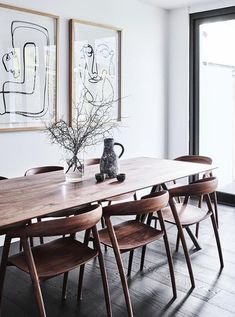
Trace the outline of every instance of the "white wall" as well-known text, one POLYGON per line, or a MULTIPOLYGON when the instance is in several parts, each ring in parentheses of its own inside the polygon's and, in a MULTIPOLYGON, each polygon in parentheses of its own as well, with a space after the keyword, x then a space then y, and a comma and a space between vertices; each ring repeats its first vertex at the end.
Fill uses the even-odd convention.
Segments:
POLYGON ((169 71, 168 75, 169 81, 169 88, 168 92, 169 96, 168 113, 168 157, 173 158, 188 153, 188 117, 189 111, 188 102, 189 94, 188 90, 189 80, 189 74, 188 70, 189 58, 188 49, 189 51, 189 31, 188 27, 189 23, 188 8, 184 8, 182 9, 172 10, 169 14, 169 71))
POLYGON ((211 3, 196 5, 170 11, 169 16, 169 106, 168 104, 169 120, 168 147, 168 157, 173 158, 188 153, 189 147, 189 82, 188 78, 189 70, 189 14, 192 13, 231 6, 235 6, 235 0, 225 0, 221 1, 216 1, 211 3))
MULTIPOLYGON (((167 15, 167 11, 153 7, 135 0, 66 0, 49 1, 45 0, 36 1, 28 0, 9 0, 3 2, 14 5, 55 14, 61 16, 60 31, 59 97, 59 112, 66 118, 68 113, 68 19, 75 18, 117 26, 123 29, 122 56, 122 79, 123 97, 128 96, 122 100, 122 113, 125 118, 124 122, 125 128, 121 128, 120 134, 116 133, 116 139, 124 144, 126 149, 125 157, 141 155, 163 157, 165 153, 166 135, 166 66, 167 15)), ((11 132, 9 133, 0 133, 0 175, 11 177, 23 175, 24 171, 30 167, 51 164, 61 164, 61 153, 58 148, 49 144, 43 132, 11 132)), ((89 156, 102 154, 102 144, 94 150, 87 152, 89 156)))

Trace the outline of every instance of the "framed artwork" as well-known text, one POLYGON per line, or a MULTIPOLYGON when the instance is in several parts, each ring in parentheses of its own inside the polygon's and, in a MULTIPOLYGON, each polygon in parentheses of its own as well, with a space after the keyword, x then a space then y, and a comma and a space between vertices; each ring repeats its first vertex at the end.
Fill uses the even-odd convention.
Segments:
POLYGON ((97 106, 107 103, 112 103, 112 115, 113 119, 121 120, 121 30, 117 28, 100 24, 77 20, 70 20, 70 123, 71 125, 76 115, 76 109, 78 105, 84 105, 84 107, 97 106))
POLYGON ((53 15, 3 4, 0 4, 0 131, 9 131, 26 130, 43 129, 47 123, 56 120, 57 112, 57 78, 58 50, 57 40, 58 38, 58 26, 59 18, 53 15))

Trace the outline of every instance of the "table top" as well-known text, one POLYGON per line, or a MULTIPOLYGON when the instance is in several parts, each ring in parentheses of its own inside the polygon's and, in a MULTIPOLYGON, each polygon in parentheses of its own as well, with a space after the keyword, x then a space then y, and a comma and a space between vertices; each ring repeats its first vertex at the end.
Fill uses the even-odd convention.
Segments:
POLYGON ((86 166, 83 181, 76 183, 66 183, 63 171, 59 171, 5 180, 1 180, 0 185, 0 228, 41 216, 54 212, 66 209, 88 203, 99 201, 107 198, 142 189, 173 180, 192 175, 205 172, 217 168, 211 165, 185 162, 178 161, 144 157, 140 157, 124 160, 120 160, 121 172, 126 174, 126 180, 120 184, 116 179, 108 179, 101 183, 97 183, 94 176, 99 170, 99 165, 86 166))

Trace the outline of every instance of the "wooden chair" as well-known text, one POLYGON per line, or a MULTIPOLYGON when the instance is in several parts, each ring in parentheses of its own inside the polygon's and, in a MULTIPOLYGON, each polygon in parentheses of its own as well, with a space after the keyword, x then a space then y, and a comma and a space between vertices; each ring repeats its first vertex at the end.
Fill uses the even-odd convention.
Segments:
MULTIPOLYGON (((211 165, 212 164, 212 160, 211 158, 207 156, 197 155, 186 155, 175 158, 176 162, 177 161, 189 162, 203 164, 207 164, 211 165)), ((164 190, 168 190, 175 187, 181 186, 183 184, 176 183, 178 182, 174 179, 172 183, 167 183, 161 184, 161 186, 164 190)), ((217 196, 215 191, 211 196, 214 204, 216 221, 218 227, 219 222, 218 217, 217 196)), ((203 174, 202 177, 203 178, 214 176, 213 175, 211 171, 203 174)), ((196 225, 195 235, 198 239, 199 233, 199 224, 196 225)), ((203 199, 202 195, 198 201, 198 206, 201 207, 203 199)), ((178 251, 179 243, 179 235, 177 238, 176 247, 176 251, 178 251)), ((180 203, 181 202, 180 197, 177 197, 177 201, 180 203)), ((156 186, 154 186, 152 190, 153 193, 156 189, 156 186)), ((155 227, 156 225, 156 219, 155 221, 155 227)))
MULTIPOLYGON (((89 261, 98 257, 103 285, 107 312, 107 316, 112 316, 109 291, 106 273, 97 230, 96 225, 102 215, 102 207, 99 205, 93 205, 88 207, 85 213, 65 218, 50 220, 25 226, 24 228, 13 230, 7 233, 4 244, 1 264, 0 269, 0 303, 2 302, 4 279, 7 266, 15 266, 21 270, 29 274, 32 280, 37 305, 41 316, 46 316, 46 314, 40 284, 43 281, 64 273, 64 278, 62 296, 64 300, 66 296, 67 280, 68 272, 79 266, 84 266, 89 261), (60 238, 44 244, 31 248, 29 244, 29 237, 41 237, 45 236, 49 237, 61 235, 70 234, 69 237, 60 238), (20 238, 23 246, 23 252, 8 257, 11 239, 16 237, 20 238), (96 243, 94 249, 88 247, 88 237, 91 230, 96 243), (86 231, 83 243, 75 239, 75 232, 86 231)), ((80 299, 81 289, 81 274, 80 272, 78 291, 78 300, 80 299)))
MULTIPOLYGON (((28 169, 25 173, 24 176, 28 176, 45 173, 52 172, 56 171, 63 170, 63 167, 59 166, 43 166, 39 167, 36 167, 28 169)), ((50 217, 65 217, 69 214, 81 212, 79 211, 88 205, 81 205, 83 206, 79 206, 65 210, 64 210, 46 215, 42 217, 37 217, 37 221, 41 223, 42 219, 50 217)), ((43 237, 40 237, 40 242, 41 244, 44 243, 43 237)), ((31 246, 33 246, 33 243, 31 239, 31 246)), ((21 246, 20 249, 21 251, 21 246)))
MULTIPOLYGON (((216 190, 218 182, 217 178, 213 177, 209 177, 190 183, 190 184, 170 189, 169 192, 170 197, 169 202, 170 207, 167 207, 162 210, 164 221, 176 225, 178 229, 178 233, 182 244, 186 260, 190 277, 192 287, 195 287, 195 283, 190 259, 188 250, 183 230, 184 229, 188 232, 192 240, 196 240, 195 236, 190 234, 190 226, 197 224, 206 219, 210 217, 212 224, 213 228, 217 246, 219 256, 221 269, 224 265, 222 251, 216 221, 215 214, 211 200, 211 196, 216 190), (206 202, 206 209, 193 205, 189 203, 189 198, 192 196, 196 196, 200 197, 203 196, 206 202), (184 197, 183 203, 178 203, 173 199, 179 197, 184 197)), ((155 212, 153 218, 158 216, 155 212)), ((194 241, 195 245, 198 241, 194 241)))
POLYGON ((113 248, 120 276, 126 303, 128 314, 128 316, 133 316, 133 312, 126 278, 124 271, 121 253, 127 252, 131 251, 132 255, 129 259, 128 271, 131 270, 132 259, 134 250, 150 243, 163 237, 170 271, 173 293, 174 299, 176 296, 176 289, 172 258, 161 210, 163 208, 167 205, 169 196, 166 191, 155 193, 154 198, 148 198, 144 197, 145 199, 110 205, 103 208, 103 216, 104 216, 107 228, 103 229, 99 231, 100 241, 106 246, 113 248), (140 217, 154 212, 157 212, 160 220, 161 229, 159 230, 154 228, 149 225, 144 223, 137 219, 123 222, 117 225, 113 225, 111 219, 114 216, 126 216, 135 215, 140 217))

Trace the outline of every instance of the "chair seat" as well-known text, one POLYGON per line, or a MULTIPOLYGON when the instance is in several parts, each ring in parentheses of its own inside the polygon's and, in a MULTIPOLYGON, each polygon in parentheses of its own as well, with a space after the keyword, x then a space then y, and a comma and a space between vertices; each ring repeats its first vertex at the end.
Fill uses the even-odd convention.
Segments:
MULTIPOLYGON (((176 203, 175 205, 178 212, 178 215, 182 226, 187 226, 195 224, 207 218, 211 215, 211 212, 210 212, 206 210, 189 204, 185 205, 181 203, 176 203)), ((170 223, 175 224, 175 221, 170 207, 165 207, 162 211, 163 216, 164 220, 170 223)), ((157 217, 157 213, 152 214, 156 217, 157 217)))
MULTIPOLYGON (((68 237, 54 240, 51 242, 40 245, 32 248, 32 251, 37 271, 39 278, 44 279, 58 275, 71 270, 97 256, 98 252, 91 249, 80 242, 72 238, 68 237)), ((24 252, 22 252, 8 258, 9 265, 14 265, 25 272, 29 273, 28 266, 25 259, 24 252)))
MULTIPOLYGON (((138 221, 134 220, 130 220, 117 225, 113 226, 117 239, 119 247, 122 252, 137 248, 159 239, 163 236, 163 232, 147 225, 138 221)), ((108 233, 107 229, 103 229, 99 231, 100 242, 112 248, 112 245, 108 233)))

